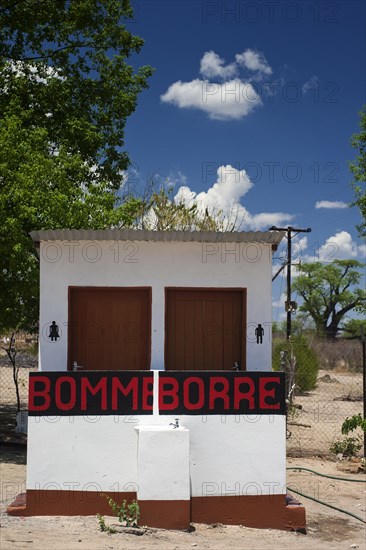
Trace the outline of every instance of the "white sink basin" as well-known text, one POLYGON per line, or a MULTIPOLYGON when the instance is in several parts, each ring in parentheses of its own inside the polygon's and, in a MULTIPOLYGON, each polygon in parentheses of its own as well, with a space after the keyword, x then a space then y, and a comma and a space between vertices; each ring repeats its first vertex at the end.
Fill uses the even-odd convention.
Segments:
POLYGON ((172 431, 189 431, 188 429, 182 426, 180 426, 177 428, 171 425, 142 425, 140 426, 135 426, 135 430, 138 431, 148 431, 152 432, 157 431, 155 432, 172 431))

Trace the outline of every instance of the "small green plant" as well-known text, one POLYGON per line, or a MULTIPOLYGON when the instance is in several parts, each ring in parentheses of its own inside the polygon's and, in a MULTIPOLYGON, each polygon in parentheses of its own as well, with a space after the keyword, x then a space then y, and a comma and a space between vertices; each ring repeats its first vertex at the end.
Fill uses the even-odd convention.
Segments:
POLYGON ((362 417, 360 413, 358 415, 354 415, 350 418, 347 417, 345 421, 343 422, 342 427, 341 429, 343 434, 348 435, 349 433, 350 432, 355 430, 359 427, 364 432, 366 432, 366 419, 362 417))
MULTIPOLYGON (((114 516, 118 518, 118 521, 127 527, 138 527, 138 522, 140 514, 139 506, 136 500, 134 500, 128 505, 126 499, 123 500, 122 504, 118 504, 115 500, 106 494, 101 494, 106 498, 109 505, 112 511, 114 516)), ((97 514, 99 525, 100 530, 109 534, 117 532, 113 527, 107 526, 105 522, 104 516, 97 514)))
MULTIPOLYGON (((331 452, 337 454, 341 454, 346 457, 356 456, 358 452, 362 447, 362 436, 358 434, 353 437, 346 437, 342 440, 338 440, 331 445, 330 450, 331 452)), ((360 414, 356 414, 358 415, 354 415, 350 418, 347 417, 343 423, 341 428, 342 434, 348 436, 349 433, 355 431, 358 427, 364 432, 366 432, 366 420, 360 414)))
POLYGON ((112 534, 116 533, 116 530, 112 527, 106 525, 104 516, 97 514, 97 519, 98 517, 100 531, 105 532, 109 533, 107 534, 112 534))
POLYGON ((358 452, 362 446, 362 442, 360 436, 356 437, 347 437, 342 440, 338 440, 333 443, 330 448, 330 452, 336 454, 341 454, 345 457, 351 457, 356 456, 358 452))
POLYGON ((125 498, 120 506, 113 498, 112 498, 107 495, 104 495, 114 515, 118 518, 119 522, 124 523, 128 527, 132 526, 135 527, 137 526, 139 517, 139 507, 137 501, 133 500, 129 505, 125 498))

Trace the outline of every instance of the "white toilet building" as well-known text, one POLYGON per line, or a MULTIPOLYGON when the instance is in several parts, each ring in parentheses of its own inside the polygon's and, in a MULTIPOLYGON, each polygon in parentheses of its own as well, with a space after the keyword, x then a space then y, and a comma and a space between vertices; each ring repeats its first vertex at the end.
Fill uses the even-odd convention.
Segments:
POLYGON ((137 499, 143 525, 171 528, 187 528, 190 522, 216 522, 288 529, 302 527, 305 521, 304 508, 286 505, 285 449, 285 402, 283 374, 271 372, 271 301, 272 255, 284 235, 279 232, 158 232, 113 229, 97 231, 83 230, 46 230, 31 233, 40 257, 40 371, 31 375, 30 381, 26 502, 19 502, 8 512, 26 515, 54 514, 77 515, 107 513, 105 492, 117 501, 137 499))

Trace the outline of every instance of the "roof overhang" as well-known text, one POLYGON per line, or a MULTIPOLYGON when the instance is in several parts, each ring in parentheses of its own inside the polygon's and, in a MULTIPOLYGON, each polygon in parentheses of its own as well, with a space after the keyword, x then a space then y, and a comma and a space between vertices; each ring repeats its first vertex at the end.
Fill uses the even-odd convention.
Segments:
POLYGON ((81 229, 56 229, 54 230, 45 230, 33 231, 29 234, 36 246, 43 241, 136 241, 159 242, 175 242, 222 243, 261 243, 271 245, 273 250, 276 250, 285 233, 281 231, 218 232, 196 231, 151 231, 135 229, 105 229, 101 230, 81 229))

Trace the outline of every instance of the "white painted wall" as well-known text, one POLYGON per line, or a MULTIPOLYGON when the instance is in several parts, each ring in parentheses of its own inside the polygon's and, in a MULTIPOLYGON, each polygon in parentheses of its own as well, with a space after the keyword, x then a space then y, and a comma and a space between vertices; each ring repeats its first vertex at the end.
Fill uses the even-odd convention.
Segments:
POLYGON ((27 465, 27 489, 47 490, 110 491, 137 491, 137 463, 136 459, 137 437, 134 429, 137 419, 129 416, 112 416, 38 417, 30 416, 28 426, 27 465))
MULTIPOLYGON (((151 416, 29 417, 27 471, 27 489, 46 490, 113 491, 139 491, 137 466, 138 448, 138 436, 135 426, 158 425, 168 427, 170 422, 174 422, 173 416, 151 416)), ((277 415, 245 416, 187 416, 179 416, 180 425, 189 429, 190 463, 190 496, 253 495, 285 494, 286 475, 285 464, 286 450, 285 417, 277 415)), ((152 484, 142 498, 172 499, 172 486, 168 484, 163 492, 159 492, 161 476, 156 475, 152 484)), ((173 451, 170 438, 166 437, 153 446, 156 452, 167 456, 173 451)), ((186 488, 187 476, 170 469, 170 479, 182 480, 182 485, 186 488)), ((145 449, 146 460, 152 460, 154 454, 145 449)), ((181 499, 185 497, 184 489, 182 494, 178 491, 181 499)), ((180 456, 186 455, 180 449, 180 456)))
POLYGON ((151 369, 164 370, 164 339, 165 287, 202 287, 247 288, 247 370, 271 370, 271 277, 272 253, 270 244, 225 243, 221 244, 170 242, 143 242, 81 241, 76 242, 50 241, 42 242, 40 248, 41 270, 40 325, 40 369, 47 371, 66 371, 67 364, 68 286, 152 286, 152 338, 151 369), (53 319, 60 326, 61 338, 56 342, 51 342, 47 337, 47 330, 53 319), (254 335, 255 327, 260 322, 265 330, 263 345, 257 344, 254 335))

